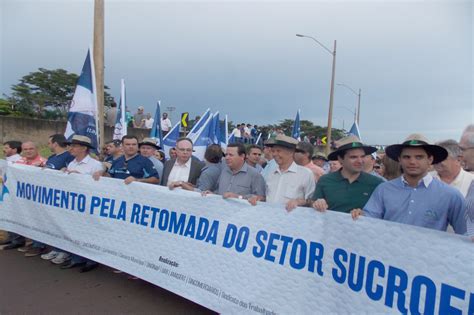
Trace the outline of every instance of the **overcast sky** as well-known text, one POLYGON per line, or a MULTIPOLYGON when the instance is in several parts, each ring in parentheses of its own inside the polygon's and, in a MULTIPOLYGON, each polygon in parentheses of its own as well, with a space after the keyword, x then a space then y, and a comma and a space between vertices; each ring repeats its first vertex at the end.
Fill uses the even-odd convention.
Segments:
MULTIPOLYGON (((458 140, 463 128, 474 121, 473 96, 473 1, 317 1, 295 2, 253 1, 105 1, 105 82, 111 89, 110 93, 119 99, 120 79, 126 79, 128 107, 134 112, 139 105, 145 106, 145 112, 154 112, 156 101, 161 99, 163 107, 176 107, 171 120, 176 121, 179 113, 186 111, 193 117, 208 108, 228 115, 231 121, 261 124, 275 123, 286 118, 294 118, 297 109, 301 109, 301 117, 323 126, 327 125, 332 55, 310 39, 295 37, 296 33, 312 36, 332 50, 333 41, 337 39, 336 83, 344 83, 356 90, 362 88, 360 127, 364 142, 375 144, 400 143, 409 133, 422 132, 432 140, 452 138, 458 140)), ((49 69, 61 68, 79 74, 89 45, 93 42, 93 1, 0 0, 1 22, 0 93, 11 94, 10 87, 23 76, 41 67, 49 69)), ((349 89, 336 85, 334 102, 333 127, 350 129, 357 98, 349 89)))

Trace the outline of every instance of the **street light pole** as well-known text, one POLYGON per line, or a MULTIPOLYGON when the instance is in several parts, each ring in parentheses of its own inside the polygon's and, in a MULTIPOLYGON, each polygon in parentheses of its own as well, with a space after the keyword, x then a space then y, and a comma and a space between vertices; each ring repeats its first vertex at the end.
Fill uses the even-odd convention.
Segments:
POLYGON ((327 139, 325 150, 325 154, 329 154, 331 146, 332 136, 332 115, 333 111, 334 93, 335 72, 336 64, 336 47, 338 41, 334 40, 334 47, 333 52, 328 48, 317 40, 316 38, 309 36, 300 34, 296 34, 297 37, 303 37, 310 38, 322 47, 327 51, 333 56, 332 67, 332 73, 330 91, 329 109, 328 116, 327 139))
POLYGON ((348 89, 349 90, 358 97, 357 112, 357 118, 356 120, 358 125, 359 125, 360 119, 360 110, 361 94, 361 90, 359 87, 358 93, 352 88, 346 84, 340 83, 336 85, 342 86, 348 89))

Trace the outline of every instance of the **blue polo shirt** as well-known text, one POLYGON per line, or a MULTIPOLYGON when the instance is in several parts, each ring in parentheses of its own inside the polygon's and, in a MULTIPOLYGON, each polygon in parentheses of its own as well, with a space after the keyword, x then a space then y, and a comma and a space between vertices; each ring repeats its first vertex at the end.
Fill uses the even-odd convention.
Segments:
POLYGON ((50 169, 59 170, 63 168, 67 167, 68 164, 74 160, 74 158, 68 151, 64 151, 64 152, 58 155, 56 154, 51 155, 48 159, 46 163, 46 167, 50 169))
POLYGON ((409 186, 402 176, 393 180, 380 184, 375 190, 368 201, 363 210, 365 215, 371 217, 443 231, 446 231, 449 222, 452 226, 457 234, 464 234, 466 230, 465 202, 463 197, 459 191, 442 182, 428 174, 418 183, 417 187, 413 187, 409 186))
POLYGON ((111 177, 119 179, 124 179, 130 176, 141 179, 142 178, 147 178, 154 177, 159 178, 158 173, 153 164, 149 159, 138 154, 133 157, 127 160, 122 156, 112 162, 112 165, 108 172, 111 177))

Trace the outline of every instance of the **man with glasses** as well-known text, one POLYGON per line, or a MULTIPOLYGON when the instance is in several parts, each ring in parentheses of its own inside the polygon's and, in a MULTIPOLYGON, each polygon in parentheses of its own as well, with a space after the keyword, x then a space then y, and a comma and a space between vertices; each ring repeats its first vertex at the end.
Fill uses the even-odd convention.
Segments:
POLYGON ((165 162, 163 173, 163 177, 160 185, 167 186, 171 189, 178 188, 182 188, 183 184, 189 183, 193 185, 196 185, 197 180, 201 174, 202 168, 204 167, 204 163, 192 158, 193 146, 193 142, 188 138, 179 138, 176 143, 176 152, 177 156, 165 162))
POLYGON ((469 172, 474 172, 474 123, 465 128, 460 140, 459 145, 462 151, 462 158, 464 165, 464 169, 469 172))

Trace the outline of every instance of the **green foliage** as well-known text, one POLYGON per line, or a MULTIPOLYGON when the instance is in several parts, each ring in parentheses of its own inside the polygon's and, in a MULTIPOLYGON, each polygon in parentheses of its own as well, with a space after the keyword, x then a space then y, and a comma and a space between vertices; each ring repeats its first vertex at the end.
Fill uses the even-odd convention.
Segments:
POLYGON ((10 102, 8 100, 0 99, 0 115, 8 115, 12 113, 13 112, 12 109, 10 102))
MULTIPOLYGON (((8 101, 12 106, 15 112, 21 113, 22 116, 50 119, 65 119, 73 96, 78 78, 78 74, 70 73, 63 69, 49 70, 40 67, 37 72, 32 72, 27 75, 23 76, 18 84, 11 86, 12 94, 8 101)), ((104 93, 104 100, 105 106, 109 106, 114 99, 106 90, 104 93)), ((109 89, 106 85, 104 90, 109 89)))
MULTIPOLYGON (((305 135, 311 138, 322 138, 327 135, 327 127, 318 126, 307 120, 300 120, 300 129, 303 136, 305 135)), ((291 136, 292 128, 293 130, 294 120, 292 119, 286 119, 277 124, 271 125, 259 126, 259 128, 263 133, 267 135, 274 130, 281 129, 286 135, 291 136)), ((339 129, 332 129, 332 139, 338 139, 344 137, 344 131, 339 129)))

